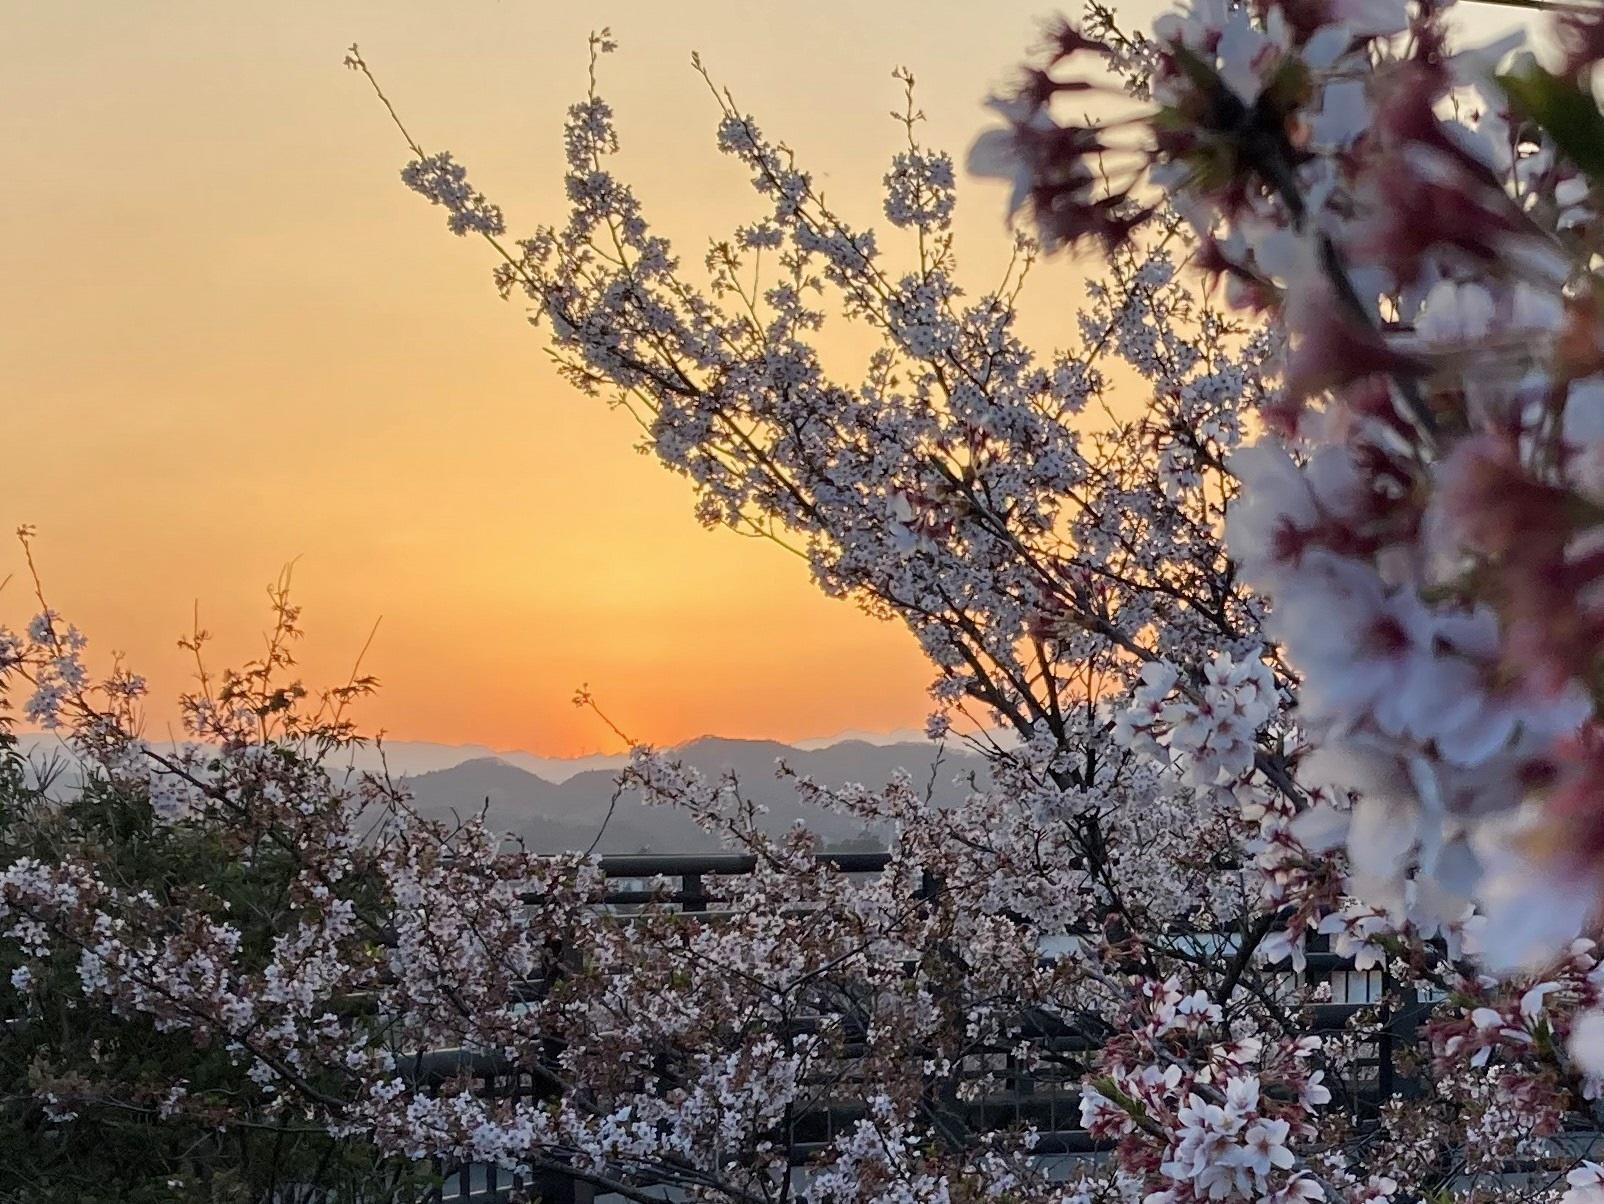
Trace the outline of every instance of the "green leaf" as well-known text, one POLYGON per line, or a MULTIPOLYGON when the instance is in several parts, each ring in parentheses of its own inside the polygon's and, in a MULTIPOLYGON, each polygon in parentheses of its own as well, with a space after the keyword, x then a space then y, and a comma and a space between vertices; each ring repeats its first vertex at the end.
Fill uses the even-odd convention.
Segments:
POLYGON ((1595 181, 1604 180, 1604 116, 1589 88, 1575 79, 1554 75, 1534 63, 1528 63, 1519 71, 1499 76, 1497 80, 1516 111, 1537 125, 1550 136, 1563 154, 1595 181))

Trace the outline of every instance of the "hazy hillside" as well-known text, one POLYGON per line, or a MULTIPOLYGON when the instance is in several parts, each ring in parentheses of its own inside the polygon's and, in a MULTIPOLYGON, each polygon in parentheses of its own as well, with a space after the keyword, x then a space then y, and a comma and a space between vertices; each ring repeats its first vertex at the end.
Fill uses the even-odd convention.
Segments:
MULTIPOLYGON (((521 837, 540 852, 588 848, 600 831, 617 788, 613 769, 588 770, 556 783, 495 757, 476 757, 451 768, 411 776, 406 782, 421 813, 440 818, 486 810, 491 827, 521 837)), ((921 785, 930 781, 935 748, 923 742, 882 745, 850 740, 819 749, 800 749, 773 742, 704 738, 676 749, 680 758, 710 778, 734 771, 746 796, 769 808, 762 825, 769 831, 782 832, 800 818, 832 844, 879 842, 853 821, 801 805, 791 785, 775 777, 776 762, 782 757, 792 768, 830 786, 856 782, 871 786, 884 784, 898 768, 907 768, 921 785)), ((678 810, 647 806, 628 792, 620 797, 596 851, 600 852, 687 852, 713 848, 715 843, 678 810)), ((958 800, 964 788, 954 780, 970 769, 982 771, 979 760, 949 753, 935 774, 934 797, 944 805, 958 800)))
MULTIPOLYGON (((464 745, 422 741, 386 740, 382 750, 371 744, 359 745, 341 755, 359 770, 377 771, 383 764, 393 776, 414 776, 438 770, 449 769, 467 761, 490 758, 504 761, 550 782, 562 782, 582 772, 598 769, 614 770, 628 762, 626 753, 601 753, 572 757, 551 757, 517 749, 503 750, 481 745, 464 745)), ((906 729, 887 733, 844 732, 835 736, 795 741, 795 749, 820 750, 844 743, 859 741, 873 745, 924 744, 922 733, 906 729)))
POLYGON ((343 755, 358 770, 377 771, 382 764, 394 776, 413 776, 454 767, 470 760, 496 759, 553 782, 561 782, 581 772, 594 769, 613 769, 626 763, 628 758, 622 754, 596 754, 570 758, 548 757, 520 750, 500 750, 481 745, 459 745, 419 741, 387 741, 381 749, 371 744, 358 745, 343 755))
MULTIPOLYGON (((480 748, 407 742, 386 746, 386 763, 393 777, 403 778, 420 813, 443 821, 485 810, 491 828, 522 839, 535 851, 586 850, 597 838, 615 794, 617 768, 627 760, 621 756, 595 756, 565 760, 524 753, 486 756, 480 748), (550 767, 556 778, 534 771, 531 766, 550 767), (442 768, 439 763, 454 755, 457 759, 442 768)), ((906 768, 922 788, 931 781, 936 747, 922 740, 888 744, 852 739, 810 749, 769 741, 706 737, 679 747, 675 753, 710 779, 734 771, 745 795, 767 808, 764 829, 781 833, 800 818, 833 846, 880 847, 883 839, 845 818, 802 806, 790 784, 775 777, 777 760, 829 786, 856 782, 872 787, 885 784, 899 768, 906 768)), ((596 851, 610 853, 704 851, 717 844, 682 813, 671 808, 648 807, 632 794, 621 795, 596 851)), ((944 806, 957 801, 964 789, 956 779, 970 771, 984 773, 982 761, 949 750, 934 777, 933 796, 944 806)), ((55 736, 24 733, 19 740, 39 768, 54 763, 68 781, 77 779, 77 761, 55 736)), ((376 768, 379 760, 371 748, 340 755, 363 769, 376 768)))

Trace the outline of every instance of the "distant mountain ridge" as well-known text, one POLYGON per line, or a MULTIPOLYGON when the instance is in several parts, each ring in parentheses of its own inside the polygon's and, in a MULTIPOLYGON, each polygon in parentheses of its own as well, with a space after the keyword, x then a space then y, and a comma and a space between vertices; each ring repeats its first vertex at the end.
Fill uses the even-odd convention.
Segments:
POLYGON ((408 777, 451 768, 468 761, 490 759, 502 761, 551 782, 562 782, 582 772, 597 769, 615 769, 627 763, 626 753, 592 754, 567 758, 546 756, 521 750, 501 750, 482 745, 460 745, 418 741, 385 741, 381 746, 368 743, 351 750, 350 763, 357 769, 375 771, 384 766, 393 776, 408 777))
MULTIPOLYGON (((668 853, 709 851, 718 843, 676 808, 648 806, 632 793, 621 793, 614 807, 618 773, 628 756, 603 754, 568 759, 437 743, 399 741, 358 746, 334 759, 332 770, 347 765, 362 771, 384 770, 407 787, 420 814, 445 821, 484 812, 491 830, 522 840, 536 852, 585 851, 593 846, 598 853, 668 853)), ((669 750, 709 780, 734 772, 746 797, 767 809, 760 822, 765 830, 778 835, 801 820, 831 848, 883 848, 886 834, 866 830, 856 820, 802 804, 792 783, 776 778, 777 761, 829 787, 857 783, 873 789, 884 785, 901 768, 942 807, 958 802, 969 787, 959 779, 971 774, 983 779, 987 769, 982 758, 920 739, 884 743, 880 738, 856 738, 791 745, 775 741, 706 736, 669 750)), ((77 761, 56 736, 48 733, 18 733, 23 751, 40 766, 60 760, 71 776, 77 761)))
MULTIPOLYGON (((384 741, 378 744, 370 740, 347 749, 329 759, 330 767, 341 768, 348 766, 367 772, 386 770, 394 777, 406 777, 449 768, 473 759, 497 759, 556 783, 592 769, 615 769, 627 763, 627 754, 594 754, 570 758, 548 757, 519 750, 498 750, 482 745, 461 745, 419 741, 384 741)), ((17 737, 21 750, 31 756, 71 756, 59 735, 49 732, 19 731, 17 737)), ((164 750, 178 747, 172 741, 151 738, 152 746, 164 750)))
MULTIPOLYGON (((570 757, 552 757, 517 749, 497 749, 485 745, 385 740, 382 762, 394 776, 410 776, 453 767, 470 760, 491 758, 504 761, 552 782, 561 782, 590 769, 616 769, 627 763, 627 753, 601 753, 570 757)), ((923 734, 910 728, 886 733, 850 731, 827 737, 798 740, 782 746, 807 751, 826 749, 843 743, 860 742, 875 745, 924 744, 923 734)), ((380 750, 370 742, 353 750, 349 763, 362 770, 379 770, 381 763, 380 750)))
MULTIPOLYGON (((485 811, 487 824, 541 852, 582 851, 593 845, 599 853, 694 852, 716 848, 716 841, 675 808, 648 806, 630 792, 618 794, 615 767, 589 769, 556 783, 499 757, 474 757, 450 767, 409 776, 404 782, 419 813, 441 820, 485 811)), ((883 785, 902 768, 943 807, 959 802, 967 788, 960 777, 986 773, 982 759, 946 750, 936 767, 937 746, 925 742, 882 745, 851 739, 813 750, 767 741, 703 737, 673 749, 675 756, 711 780, 733 771, 745 795, 767 809, 760 822, 765 831, 778 834, 801 820, 831 847, 880 848, 884 834, 866 830, 856 820, 805 805, 790 782, 775 777, 777 761, 827 786, 857 783, 873 788, 883 785)))

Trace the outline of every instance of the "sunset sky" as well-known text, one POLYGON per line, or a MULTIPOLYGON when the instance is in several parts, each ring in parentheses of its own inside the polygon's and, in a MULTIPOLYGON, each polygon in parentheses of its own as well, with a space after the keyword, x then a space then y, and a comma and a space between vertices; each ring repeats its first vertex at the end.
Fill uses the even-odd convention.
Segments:
MULTIPOLYGON (((816 594, 800 564, 776 549, 696 525, 686 486, 634 451, 629 420, 567 389, 546 362, 542 337, 492 291, 485 249, 447 235, 441 217, 397 181, 406 153, 365 86, 340 61, 355 40, 426 147, 453 149, 518 231, 562 217, 560 124, 584 84, 586 31, 608 23, 622 45, 603 70, 626 144, 621 162, 654 219, 695 265, 706 242, 759 212, 739 168, 714 150, 715 107, 688 65, 694 49, 770 132, 792 143, 837 206, 862 220, 879 216, 878 182, 897 143, 895 65, 918 75, 930 142, 961 152, 986 119, 979 102, 1021 58, 1050 2, 958 3, 942 0, 792 3, 498 0, 244 3, 10 0, 0 61, 0 131, 8 156, 0 229, 0 378, 10 419, 0 522, 37 524, 39 557, 52 603, 91 635, 95 652, 123 651, 153 679, 157 727, 185 676, 175 645, 197 600, 222 662, 251 650, 265 614, 263 587, 291 558, 309 635, 302 658, 309 685, 342 678, 376 618, 383 617, 367 666, 385 685, 363 716, 397 738, 483 743, 564 755, 616 747, 607 731, 568 702, 582 680, 634 736, 664 743, 706 733, 791 739, 920 725, 927 672, 906 633, 816 594)), ((983 286, 1007 249, 998 187, 964 185, 958 233, 972 283, 983 286)), ((1061 262, 1042 268, 1025 329, 1043 347, 1069 336, 1077 269, 1061 262)), ((0 619, 16 626, 31 613, 21 581, 0 593, 0 619)), ((0 577, 22 565, 10 544, 0 551, 0 577)), ((1146 4, 1120 6, 1134 21, 1151 18, 1146 4)))
MULTIPOLYGON (((714 107, 687 60, 697 48, 746 105, 805 154, 835 199, 866 218, 878 214, 877 184, 895 144, 892 67, 905 62, 920 76, 933 139, 960 150, 985 119, 978 103, 1031 41, 1039 5, 854 4, 439 2, 116 5, 98 2, 9 4, 0 109, 10 161, 1 216, 0 339, 13 442, 0 492, 6 527, 34 522, 50 599, 106 652, 122 649, 154 679, 158 723, 186 671, 174 644, 197 600, 221 661, 249 650, 265 616, 262 588, 290 558, 308 629, 303 667, 309 684, 342 677, 376 617, 384 616, 368 664, 385 686, 364 717, 396 736, 572 753, 612 747, 609 734, 568 702, 582 680, 634 735, 664 742, 708 732, 795 738, 920 724, 927 675, 906 634, 816 594, 799 564, 779 551, 696 525, 686 486, 634 451, 632 425, 559 382, 520 309, 495 298, 484 248, 448 236, 439 215, 398 183, 405 150, 341 55, 356 40, 426 145, 453 148, 519 229, 562 217, 560 120, 584 86, 586 32, 609 23, 623 46, 604 74, 627 142, 624 162, 655 218, 698 263, 703 242, 757 212, 740 172, 713 149, 714 107)), ((969 208, 978 267, 1005 246, 996 191, 984 189, 969 208)), ((0 601, 7 622, 25 620, 29 602, 15 579, 0 601)), ((0 575, 21 566, 8 543, 0 575)))

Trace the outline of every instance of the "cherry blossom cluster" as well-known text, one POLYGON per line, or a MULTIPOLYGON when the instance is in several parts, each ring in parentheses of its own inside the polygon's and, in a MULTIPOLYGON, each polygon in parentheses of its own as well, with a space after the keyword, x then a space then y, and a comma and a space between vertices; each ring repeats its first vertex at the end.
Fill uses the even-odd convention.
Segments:
POLYGON ((1317 1136, 1311 1121, 1318 1106, 1331 1101, 1322 1070, 1308 1070, 1307 1060, 1321 1048, 1319 1038, 1303 1037, 1267 1044, 1257 1037, 1232 1033, 1221 1007, 1203 990, 1184 993, 1176 980, 1141 982, 1131 1023, 1105 1050, 1105 1076, 1081 1094, 1082 1119, 1089 1131, 1118 1141, 1117 1158, 1132 1171, 1144 1173, 1155 1189, 1145 1198, 1155 1204, 1178 1200, 1238 1198, 1288 1200, 1325 1199, 1324 1191, 1291 1147, 1317 1136))
POLYGON ((1194 696, 1176 693, 1179 671, 1161 660, 1148 663, 1141 672, 1138 686, 1132 691, 1132 706, 1118 718, 1114 735, 1119 742, 1152 756, 1165 752, 1184 758, 1189 780, 1204 787, 1241 780, 1254 772, 1258 736, 1278 709, 1274 674, 1258 655, 1251 654, 1238 663, 1227 652, 1211 658, 1203 668, 1203 681, 1194 696))
POLYGON ((1269 320, 1280 392, 1259 410, 1264 436, 1223 465, 1240 487, 1227 524, 1231 558, 1269 608, 1262 632, 1299 676, 1298 713, 1310 754, 1298 780, 1352 801, 1347 817, 1354 890, 1397 922, 1447 934, 1475 907, 1479 955, 1494 967, 1537 966, 1597 922, 1604 809, 1600 804, 1600 496, 1598 429, 1604 362, 1597 284, 1600 113, 1589 76, 1604 46, 1597 14, 1581 7, 1554 22, 1558 50, 1540 61, 1514 36, 1487 45, 1460 45, 1452 6, 1427 0, 1242 4, 1197 2, 1126 34, 1102 7, 1055 30, 1046 56, 998 106, 1007 123, 975 143, 970 166, 1013 181, 1013 208, 1028 214, 1048 247, 1097 237, 1117 255, 1167 236, 1165 214, 1185 220, 1198 265, 1222 283, 1229 304, 1269 320), (1097 121, 1067 116, 1089 91, 1124 109, 1097 121))
MULTIPOLYGON (((47 1132, 92 1134, 128 1113, 157 1119, 189 1148, 279 1129, 314 1134, 405 1167, 486 1163, 528 1176, 554 1172, 636 1195, 668 1184, 707 1200, 767 1199, 799 1181, 807 1199, 928 1201, 996 1196, 1045 1201, 1182 1191, 1183 1165, 1234 1192, 1308 1192, 1310 1138, 1301 1119, 1330 1103, 1321 1081, 1344 1064, 1303 1033, 1296 981, 1243 945, 1198 936, 1263 919, 1256 871, 1240 858, 1247 823, 1232 809, 1200 809, 1193 789, 1152 760, 1127 760, 1104 736, 1113 714, 1094 699, 1060 739, 1045 731, 997 755, 958 808, 938 807, 906 776, 879 788, 822 786, 779 769, 811 803, 853 816, 888 840, 886 868, 864 877, 835 871, 805 829, 768 837, 735 778, 706 781, 665 754, 641 748, 620 782, 654 804, 679 807, 756 862, 752 872, 705 882, 717 910, 710 922, 682 912, 667 895, 615 913, 594 861, 530 854, 501 843, 475 821, 449 830, 416 819, 397 785, 328 768, 349 729, 341 694, 313 700, 290 679, 299 612, 279 593, 266 657, 237 672, 203 676, 188 705, 193 742, 178 751, 145 743, 93 686, 66 699, 61 732, 86 779, 56 795, 9 794, 0 897, 0 953, 8 970, 8 1036, 28 1052, 30 1099, 47 1132), (1096 1099, 1153 1097, 1139 1133, 1099 1133, 1118 1155, 1064 1184, 1036 1154, 1037 1133, 994 1129, 975 1110, 1021 1075, 1062 1096, 1064 1111, 1097 1113, 1096 1099), (478 1091, 470 1074, 419 1071, 420 1057, 449 1054, 532 1082, 523 1098, 478 1091), (826 1115, 839 1119, 802 1168, 791 1166, 796 1134, 826 1115), (181 777, 191 794, 181 814, 161 814, 160 775, 181 777), (1218 1139, 1202 1135, 1216 1093, 1239 1102, 1218 1139), (85 1052, 50 1026, 65 1008, 73 1030, 100 1034, 85 1052), (141 1050, 136 1078, 110 1052, 127 1043, 141 1050), (152 1045, 165 1040, 171 1057, 153 1074, 152 1045)), ((15 659, 6 684, 30 695, 30 653, 15 659)))
MULTIPOLYGON (((593 43, 592 90, 569 114, 569 221, 496 252, 501 292, 528 299, 574 384, 632 412, 651 451, 694 484, 701 518, 770 540, 805 558, 821 588, 906 625, 935 665, 933 737, 962 733, 992 764, 963 809, 932 816, 912 782, 841 792, 798 781, 807 798, 878 823, 941 900, 972 890, 962 949, 1005 950, 1027 922, 1053 960, 1054 1006, 1098 1042, 1082 1078, 1093 1119, 1130 1125, 1130 1150, 1099 1192, 1136 1196, 1373 1198, 1442 1191, 1444 1157, 1500 1167, 1516 1156, 1565 1169, 1565 1151, 1539 1143, 1590 1096, 1588 1043, 1564 1040, 1593 1026, 1588 969, 1553 967, 1590 903, 1585 890, 1552 905, 1504 824, 1508 799, 1556 781, 1555 756, 1591 708, 1585 683, 1520 671, 1508 655, 1510 597, 1485 570, 1445 569, 1435 453, 1460 435, 1432 384, 1449 368, 1488 388, 1504 377, 1467 371, 1498 329, 1525 355, 1556 307, 1530 286, 1507 304, 1458 289, 1466 269, 1404 244, 1442 224, 1505 220, 1473 186, 1475 149, 1505 138, 1529 184, 1517 205, 1539 208, 1546 166, 1496 105, 1437 103, 1487 81, 1501 50, 1453 53, 1438 9, 1334 2, 1306 9, 1202 4, 1144 36, 1120 32, 1106 9, 1054 35, 1052 59, 998 106, 1008 125, 977 142, 970 166, 1006 175, 1048 249, 1094 235, 1105 246, 1105 275, 1088 283, 1077 348, 1037 360, 1010 331, 1036 244, 1020 239, 1006 279, 976 295, 958 284, 951 160, 919 143, 910 76, 902 139, 885 179, 889 238, 827 207, 796 158, 714 85, 718 146, 748 173, 762 210, 688 273, 610 166, 620 138, 595 82, 608 37, 593 43), (1305 1020, 1328 988, 1307 971, 1315 940, 1360 971, 1388 970, 1387 1005, 1438 995, 1431 1072, 1458 1110, 1386 1107, 1364 1124, 1331 1115, 1321 1079, 1366 1046, 1352 1034, 1311 1042, 1305 1020), (861 381, 833 380, 815 350, 829 305, 882 339, 861 381), (1060 125, 1061 101, 1107 85, 1062 69, 1096 56, 1138 113, 1093 124, 1060 125), (1473 959, 1503 961, 1520 916, 1550 961, 1513 980, 1487 977, 1473 959), (1208 1031, 1132 1035, 1135 998, 1200 1015, 1208 1031), (1223 280, 1232 317, 1180 276, 1187 259, 1223 280), (1150 404, 1134 419, 1110 406, 1112 381, 1135 377, 1150 404), (1413 172, 1407 206, 1391 202, 1391 161, 1413 172), (1380 246, 1403 248, 1411 275, 1385 277, 1380 246)), ((701 783, 653 755, 631 768, 633 784, 737 843, 756 839, 736 782, 701 783)), ((922 1159, 901 1161, 908 1198, 944 1198, 1010 1158, 993 1150, 939 1174, 922 1159)), ((897 1114, 889 1091, 854 1132, 866 1144, 918 1145, 930 1119, 897 1114)), ((1586 190, 1555 166, 1567 232, 1587 229, 1586 190)), ((1009 999, 1031 999, 1042 968, 1005 958, 1009 999)), ((1008 1039, 1011 1011, 994 1010, 965 1028, 1008 1039)), ((1509 558, 1519 522, 1477 532, 1509 558)), ((942 1074, 953 1056, 903 1052, 942 1074)), ((1474 268, 1475 239, 1443 240, 1474 268)), ((1540 267, 1537 242, 1513 252, 1540 267)))

